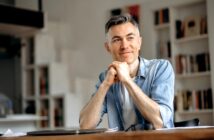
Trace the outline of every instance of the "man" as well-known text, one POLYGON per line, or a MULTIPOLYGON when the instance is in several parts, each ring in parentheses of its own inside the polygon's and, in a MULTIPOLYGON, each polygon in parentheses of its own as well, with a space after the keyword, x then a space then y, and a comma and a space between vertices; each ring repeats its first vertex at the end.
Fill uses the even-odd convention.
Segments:
POLYGON ((137 22, 128 14, 126 15, 114 16, 107 22, 105 27, 106 37, 105 49, 112 55, 113 61, 108 67, 106 71, 101 73, 99 77, 99 81, 97 85, 97 90, 87 105, 80 111, 80 129, 89 129, 96 128, 101 121, 104 114, 108 113, 108 119, 109 127, 112 128, 118 127, 119 130, 153 129, 156 129, 166 127, 173 127, 173 114, 174 84, 174 73, 171 64, 166 60, 147 60, 139 56, 139 53, 141 46, 142 39, 139 32, 139 28, 137 22))

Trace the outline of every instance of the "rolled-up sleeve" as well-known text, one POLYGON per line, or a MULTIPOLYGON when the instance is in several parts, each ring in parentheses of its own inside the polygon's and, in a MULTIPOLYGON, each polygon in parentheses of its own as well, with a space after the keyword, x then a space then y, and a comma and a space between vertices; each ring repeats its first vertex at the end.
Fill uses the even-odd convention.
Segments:
POLYGON ((161 117, 162 117, 164 127, 168 128, 169 127, 173 127, 173 117, 174 109, 173 105, 174 95, 174 85, 175 77, 174 72, 172 66, 170 62, 166 60, 162 60, 158 62, 154 68, 153 79, 151 91, 151 98, 159 104, 161 117))
MULTIPOLYGON (((102 121, 102 119, 105 113, 107 113, 107 108, 106 101, 106 97, 102 106, 102 108, 100 112, 100 119, 97 125, 98 126, 102 121)), ((100 85, 104 79, 105 75, 105 73, 101 73, 99 76, 99 80, 97 84, 96 83, 96 88, 94 94, 92 95, 93 97, 96 93, 100 85)))

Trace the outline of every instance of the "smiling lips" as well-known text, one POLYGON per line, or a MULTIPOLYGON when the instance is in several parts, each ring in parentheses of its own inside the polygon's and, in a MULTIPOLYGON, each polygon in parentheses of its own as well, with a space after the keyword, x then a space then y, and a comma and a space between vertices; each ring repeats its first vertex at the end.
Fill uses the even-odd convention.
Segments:
POLYGON ((120 55, 124 56, 125 54, 125 56, 133 52, 129 51, 125 51, 127 52, 121 52, 120 55))

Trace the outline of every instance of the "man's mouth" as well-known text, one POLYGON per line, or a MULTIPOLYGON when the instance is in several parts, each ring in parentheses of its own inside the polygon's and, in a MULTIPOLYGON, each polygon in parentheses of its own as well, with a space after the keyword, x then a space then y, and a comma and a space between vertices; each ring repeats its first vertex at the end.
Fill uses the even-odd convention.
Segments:
POLYGON ((122 55, 132 53, 130 52, 121 52, 120 54, 122 55))

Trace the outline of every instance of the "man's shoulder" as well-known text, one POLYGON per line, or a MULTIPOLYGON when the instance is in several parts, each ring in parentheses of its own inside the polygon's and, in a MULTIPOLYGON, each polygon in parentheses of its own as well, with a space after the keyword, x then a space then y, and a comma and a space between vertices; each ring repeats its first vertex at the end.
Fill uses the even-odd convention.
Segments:
POLYGON ((107 70, 100 72, 99 76, 99 80, 102 81, 103 81, 106 75, 107 70))
POLYGON ((140 62, 142 65, 142 62, 145 66, 158 65, 162 66, 163 65, 170 65, 172 64, 168 61, 170 60, 164 59, 152 59, 148 60, 150 59, 141 58, 140 62))
POLYGON ((146 71, 151 71, 149 70, 158 71, 173 71, 173 69, 172 65, 170 61, 165 59, 153 59, 149 60, 145 59, 141 59, 143 60, 141 63, 141 69, 144 68, 142 69, 146 69, 146 71))

